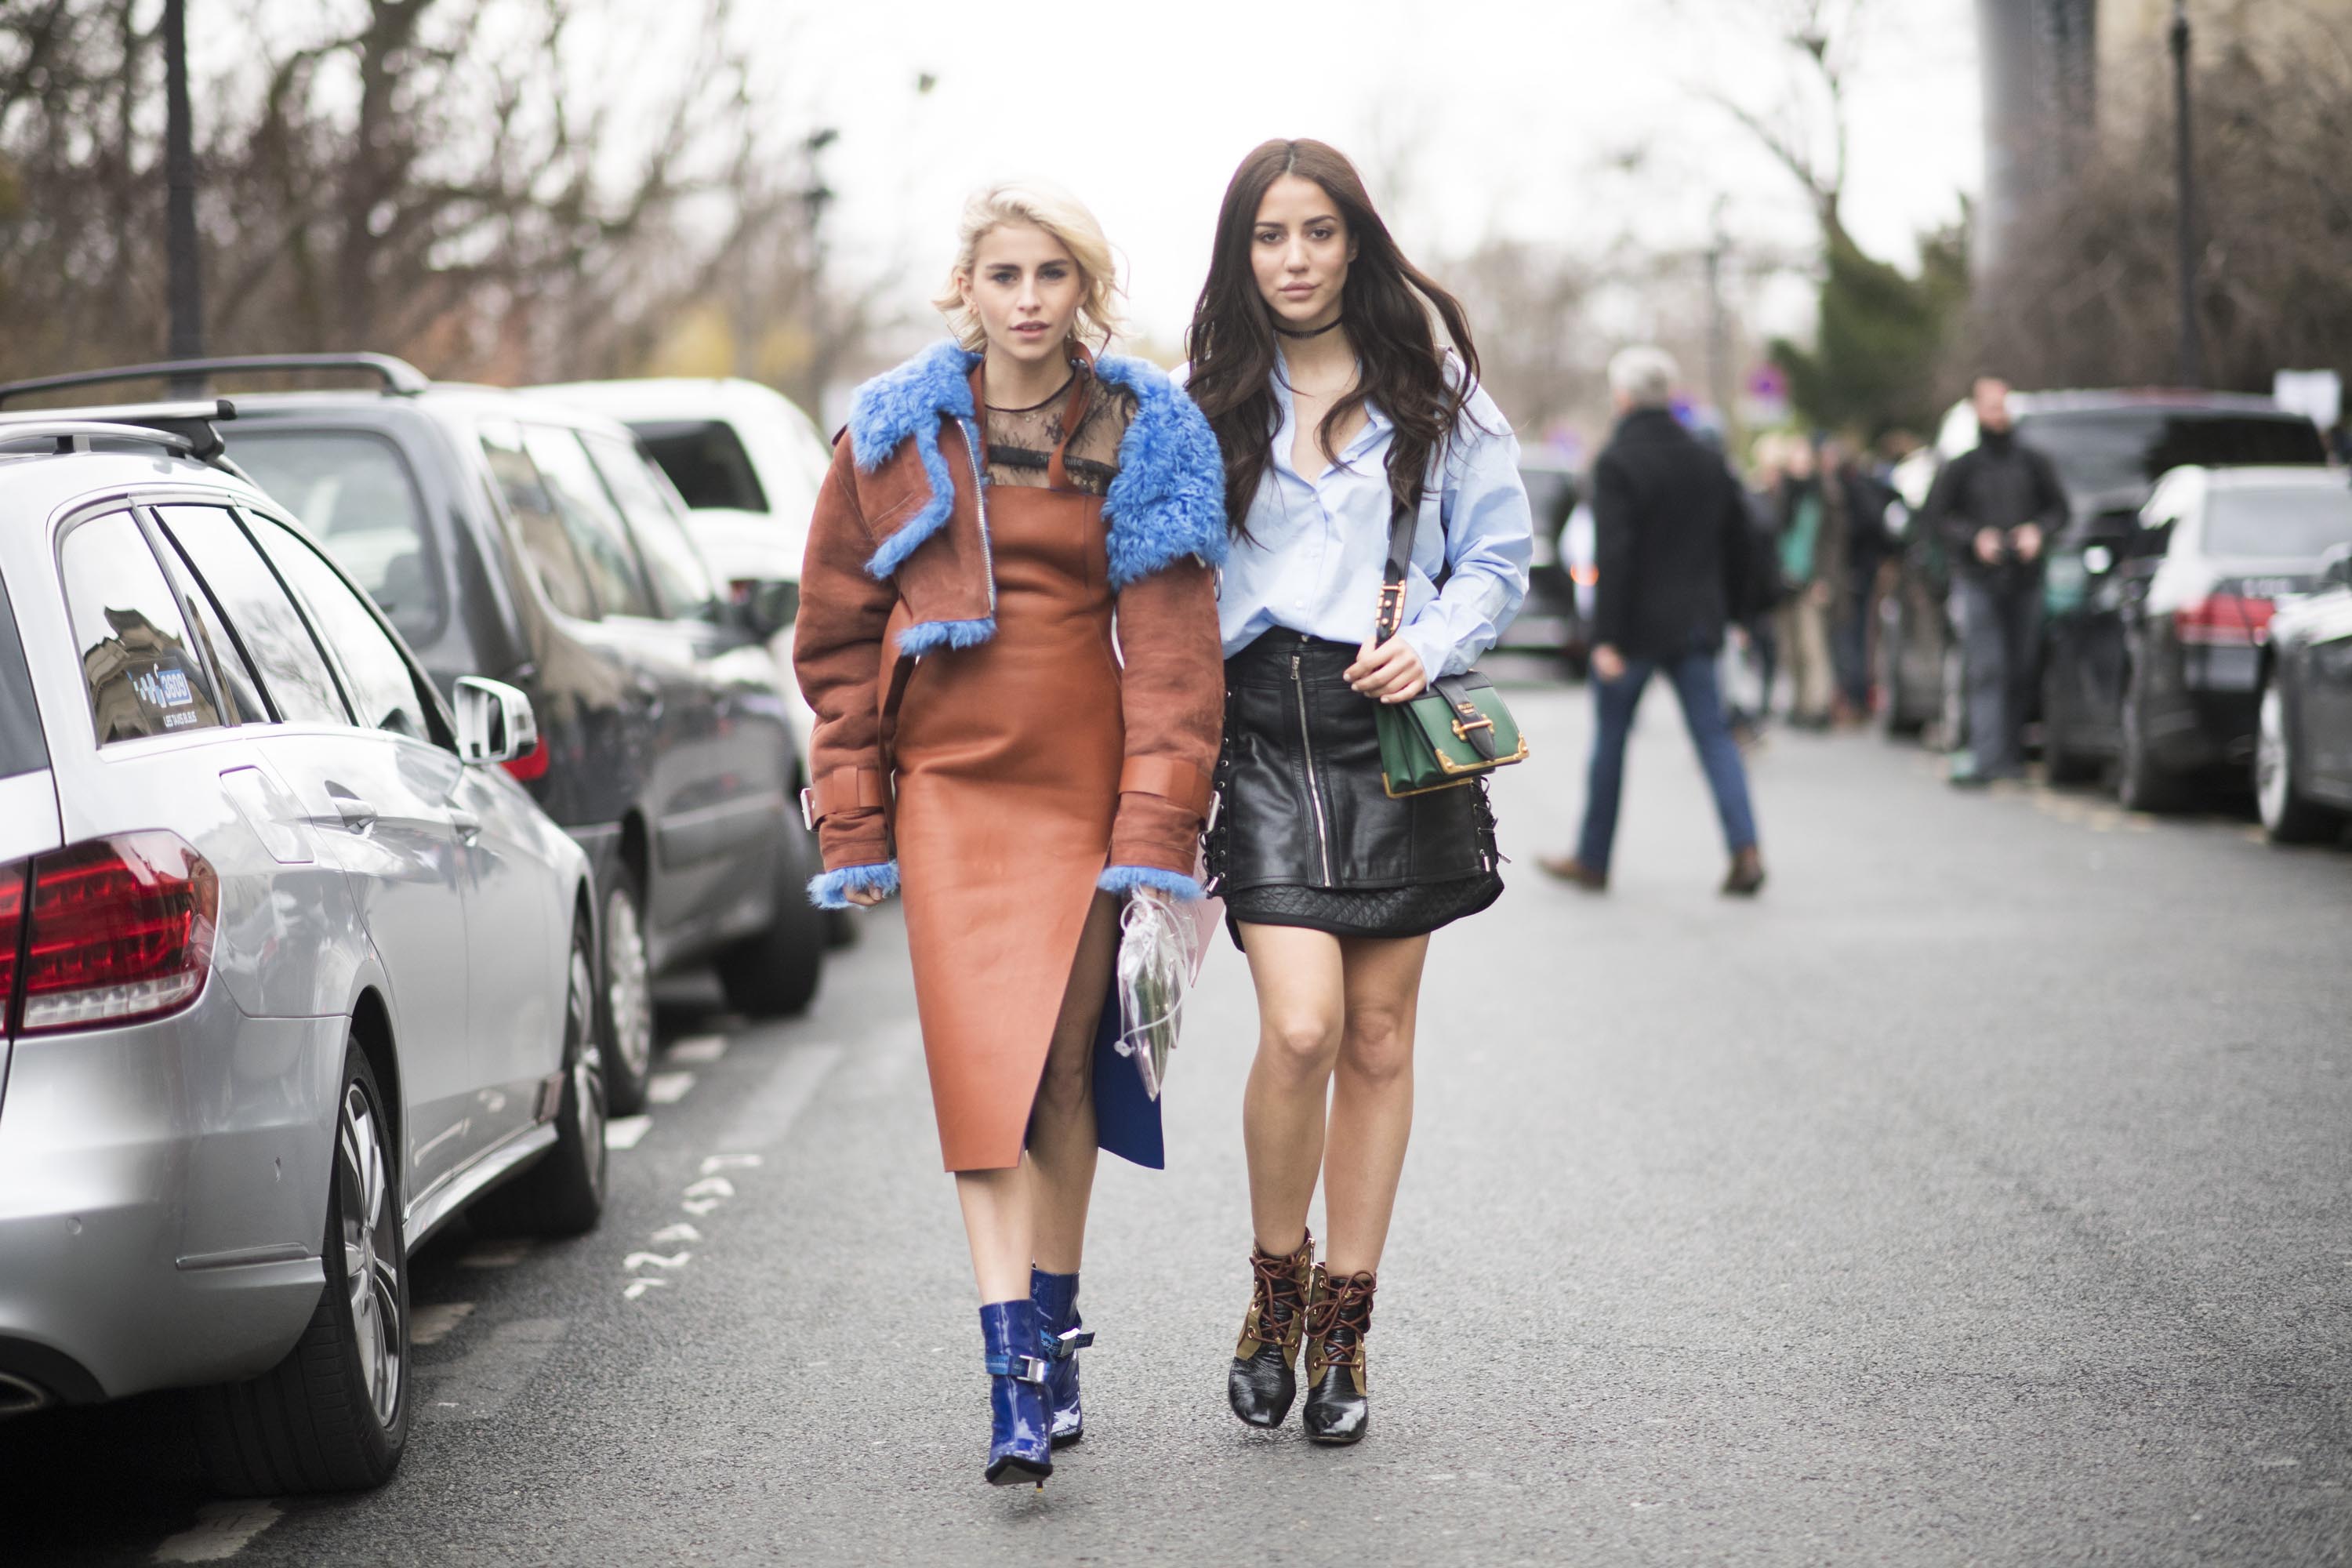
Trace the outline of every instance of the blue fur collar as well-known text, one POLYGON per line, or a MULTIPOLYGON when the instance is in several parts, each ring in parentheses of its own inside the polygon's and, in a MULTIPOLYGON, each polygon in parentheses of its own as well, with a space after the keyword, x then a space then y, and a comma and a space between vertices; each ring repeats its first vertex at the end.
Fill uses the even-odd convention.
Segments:
MULTIPOLYGON (((1139 406, 1119 447, 1120 471, 1106 496, 1110 583, 1114 590, 1192 554, 1214 566, 1224 559, 1227 535, 1222 461, 1213 433, 1192 402, 1160 369, 1138 358, 1104 354, 1095 363, 1098 378, 1130 391, 1139 406)), ((915 440, 930 489, 929 498, 877 547, 866 567, 875 578, 887 577, 945 524, 952 508, 952 479, 940 447, 940 420, 975 418, 969 377, 980 356, 950 341, 939 342, 858 388, 847 423, 859 468, 873 473, 909 438, 915 440)), ((919 624, 901 634, 901 647, 910 652, 982 642, 993 627, 957 622, 953 633, 919 624)))

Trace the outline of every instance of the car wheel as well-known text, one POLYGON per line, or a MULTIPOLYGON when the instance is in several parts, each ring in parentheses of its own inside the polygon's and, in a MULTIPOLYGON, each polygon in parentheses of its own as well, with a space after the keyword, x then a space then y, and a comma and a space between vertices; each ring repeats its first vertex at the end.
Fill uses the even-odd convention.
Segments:
POLYGON ((2261 694, 2253 771, 2258 810, 2267 836, 2274 843, 2308 843, 2330 838, 2342 829, 2340 815, 2304 798, 2294 787, 2295 766, 2291 729, 2287 722, 2284 695, 2275 682, 2265 683, 2261 694))
POLYGON ((604 899, 598 1033, 608 1108, 613 1115, 633 1114, 644 1109, 651 1072, 655 1037, 650 963, 642 921, 643 897, 634 873, 625 867, 619 870, 604 899))
POLYGON ((211 1484, 226 1494, 259 1495, 359 1489, 380 1486, 398 1466, 409 1428, 409 1299, 399 1179, 392 1128, 377 1082, 362 1052, 347 1045, 338 1108, 321 1258, 327 1282, 302 1337, 278 1367, 248 1381, 202 1391, 196 1395, 196 1443, 211 1484))
POLYGON ((2129 810, 2158 812, 2173 809, 2179 802, 2179 780, 2163 769, 2148 753, 2145 731, 2145 706, 2137 666, 2128 676, 2120 713, 2120 747, 2116 776, 2117 800, 2129 810))
POLYGON ((554 1237, 578 1236, 593 1229, 600 1219, 606 1195, 606 1092, 602 1056, 594 1026, 595 994, 592 940, 583 920, 574 933, 569 964, 562 1058, 564 1084, 556 1118, 556 1145, 522 1173, 485 1196, 472 1212, 477 1224, 488 1230, 554 1237))
POLYGON ((769 928, 719 952, 715 965, 730 1008, 753 1017, 798 1015, 814 999, 821 980, 824 955, 830 944, 828 912, 812 905, 805 885, 820 868, 813 837, 798 819, 788 819, 782 832, 774 911, 769 928))
POLYGON ((2048 782, 2054 784, 2077 784, 2095 781, 2099 772, 2098 761, 2068 745, 2067 710, 2061 701, 2058 672, 2053 668, 2043 673, 2042 699, 2044 773, 2048 782))

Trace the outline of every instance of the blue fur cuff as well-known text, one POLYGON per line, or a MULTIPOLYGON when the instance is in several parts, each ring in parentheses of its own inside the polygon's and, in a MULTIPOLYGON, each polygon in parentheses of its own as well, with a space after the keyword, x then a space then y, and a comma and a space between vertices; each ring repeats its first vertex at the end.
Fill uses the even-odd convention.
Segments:
POLYGON ((987 641, 995 635, 996 626, 993 616, 976 619, 918 623, 908 626, 898 635, 897 643, 902 654, 918 657, 940 647, 961 648, 973 647, 987 641))
POLYGON ((1203 889, 1192 877, 1152 867, 1115 866, 1106 869, 1097 879, 1098 890, 1118 894, 1146 888, 1160 890, 1186 901, 1199 900, 1204 897, 1203 889))
POLYGON ((843 868, 814 877, 808 884, 809 898, 816 907, 832 910, 854 908, 845 895, 852 890, 879 890, 887 896, 898 893, 899 884, 898 868, 894 861, 843 868))

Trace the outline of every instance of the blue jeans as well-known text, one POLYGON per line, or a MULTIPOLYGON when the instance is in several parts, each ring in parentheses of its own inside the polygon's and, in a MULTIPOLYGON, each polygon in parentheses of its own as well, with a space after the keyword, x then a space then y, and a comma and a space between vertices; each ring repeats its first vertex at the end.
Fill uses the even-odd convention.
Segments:
POLYGON ((1712 791, 1728 850, 1735 854, 1758 843, 1742 761, 1724 718, 1714 658, 1708 654, 1695 652, 1666 659, 1627 658, 1625 673, 1615 681, 1593 680, 1598 724, 1590 766, 1587 805, 1578 858, 1585 867, 1599 873, 1607 871, 1619 811, 1626 744, 1643 691, 1653 675, 1662 672, 1675 690, 1687 728, 1712 791))

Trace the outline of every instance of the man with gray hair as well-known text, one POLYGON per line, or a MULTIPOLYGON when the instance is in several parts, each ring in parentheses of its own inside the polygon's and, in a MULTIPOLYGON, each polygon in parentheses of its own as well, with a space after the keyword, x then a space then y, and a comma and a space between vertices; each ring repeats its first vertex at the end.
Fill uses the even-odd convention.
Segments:
POLYGON ((1686 431, 1670 408, 1677 366, 1663 350, 1647 345, 1625 348, 1609 364, 1609 380, 1621 421, 1594 466, 1592 483, 1597 574, 1591 664, 1597 717, 1582 834, 1574 856, 1539 858, 1541 868, 1590 891, 1605 889, 1621 795, 1625 748, 1642 692, 1654 674, 1672 683, 1715 799, 1731 864, 1721 891, 1745 897, 1761 889, 1764 874, 1742 761, 1723 713, 1716 667, 1728 617, 1746 601, 1748 518, 1740 488, 1724 463, 1686 431))

